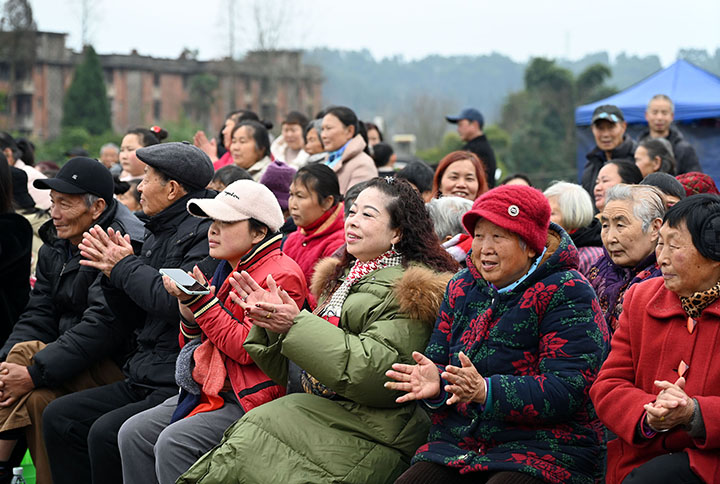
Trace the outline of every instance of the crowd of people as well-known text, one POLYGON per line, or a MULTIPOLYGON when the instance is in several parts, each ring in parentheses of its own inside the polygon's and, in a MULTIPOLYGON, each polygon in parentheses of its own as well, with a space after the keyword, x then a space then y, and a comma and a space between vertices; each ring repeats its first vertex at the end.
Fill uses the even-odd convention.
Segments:
POLYGON ((496 160, 483 131, 484 117, 473 107, 449 117, 466 145, 431 164, 398 159, 377 125, 360 121, 349 107, 331 106, 310 119, 300 112, 287 113, 274 140, 271 123, 246 110, 229 113, 216 138, 199 131, 191 142, 164 142, 169 133, 158 127, 129 129, 119 145, 105 143, 96 159, 76 153, 52 174, 36 170, 31 144, 0 133, 0 304, 0 484, 11 481, 13 468, 28 448, 40 483, 263 483, 270 482, 433 483, 456 482, 519 483, 720 482, 720 283, 720 193, 673 122, 673 102, 661 93, 648 101, 648 129, 637 142, 628 136, 622 111, 614 105, 598 106, 591 121, 596 142, 578 184, 561 179, 540 192, 522 172, 496 180, 496 160))

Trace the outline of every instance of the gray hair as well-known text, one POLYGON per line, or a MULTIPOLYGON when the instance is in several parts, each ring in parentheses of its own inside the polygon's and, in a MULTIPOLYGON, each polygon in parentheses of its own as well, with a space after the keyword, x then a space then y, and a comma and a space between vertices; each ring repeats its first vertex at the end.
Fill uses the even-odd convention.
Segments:
POLYGON ((96 195, 90 193, 86 193, 83 198, 84 202, 87 207, 87 208, 91 208, 96 201, 100 199, 100 197, 96 195))
POLYGON ((674 104, 671 98, 664 94, 656 94, 649 101, 646 109, 649 108, 650 103, 655 100, 659 100, 658 99, 667 101, 670 105, 671 111, 674 115, 674 104))
POLYGON ((431 200, 430 202, 426 204, 426 208, 434 224, 436 235, 441 242, 448 236, 453 236, 464 232, 461 218, 466 212, 471 209, 473 202, 460 197, 450 196, 431 200))
POLYGON ((545 190, 544 195, 548 198, 555 197, 562 213, 563 228, 568 231, 575 230, 589 225, 593 219, 593 203, 588 192, 582 186, 575 184, 562 181, 555 181, 545 190))
POLYGON ((111 142, 110 142, 101 146, 99 153, 102 154, 102 152, 106 149, 112 149, 118 153, 120 151, 119 147, 115 144, 111 142))
POLYGON ((663 219, 665 212, 665 199, 663 193, 656 187, 648 185, 633 185, 619 184, 610 188, 606 194, 606 206, 613 201, 628 201, 632 202, 633 212, 636 218, 640 220, 642 224, 642 231, 646 234, 654 219, 663 219))

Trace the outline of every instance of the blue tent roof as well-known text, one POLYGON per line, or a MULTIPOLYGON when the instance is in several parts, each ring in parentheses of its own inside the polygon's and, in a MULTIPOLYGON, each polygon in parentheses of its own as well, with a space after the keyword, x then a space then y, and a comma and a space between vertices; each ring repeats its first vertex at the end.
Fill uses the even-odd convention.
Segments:
POLYGON ((644 113, 648 102, 655 94, 664 94, 670 97, 675 105, 675 121, 683 121, 706 118, 720 117, 720 78, 684 60, 677 60, 674 64, 653 74, 623 91, 607 98, 594 103, 578 107, 575 112, 575 121, 578 126, 590 125, 593 111, 599 105, 610 104, 618 106, 623 112, 626 122, 631 123, 645 123, 644 113))

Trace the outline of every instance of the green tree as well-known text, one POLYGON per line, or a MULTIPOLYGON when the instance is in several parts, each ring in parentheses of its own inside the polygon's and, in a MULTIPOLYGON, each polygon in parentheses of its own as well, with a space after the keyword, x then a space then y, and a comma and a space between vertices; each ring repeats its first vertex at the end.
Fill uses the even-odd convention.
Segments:
POLYGON ((103 74, 99 59, 92 46, 85 46, 83 61, 76 68, 71 85, 66 93, 63 105, 63 112, 62 127, 84 127, 88 133, 95 135, 110 130, 111 126, 111 114, 104 81, 103 74))
POLYGON ((432 165, 436 165, 444 156, 453 151, 460 150, 464 143, 456 132, 447 132, 443 138, 440 144, 431 148, 417 151, 416 156, 432 165))
POLYGON ((506 163, 511 171, 524 172, 542 186, 555 179, 572 179, 575 174, 575 134, 574 111, 576 106, 613 94, 615 90, 605 85, 605 81, 612 75, 607 65, 595 64, 589 66, 576 76, 568 69, 559 66, 552 60, 537 58, 529 63, 524 76, 525 90, 509 95, 502 109, 501 127, 511 134, 506 163))

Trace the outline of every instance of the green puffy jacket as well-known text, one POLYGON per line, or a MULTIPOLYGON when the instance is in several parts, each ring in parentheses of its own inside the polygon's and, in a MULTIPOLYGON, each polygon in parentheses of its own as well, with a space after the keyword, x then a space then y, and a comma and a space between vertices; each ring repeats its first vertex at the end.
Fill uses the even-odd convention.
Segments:
MULTIPOLYGON (((394 401, 401 393, 384 389, 385 373, 394 362, 413 363, 411 352, 424 349, 430 335, 450 274, 438 274, 425 267, 413 266, 407 269, 392 267, 375 271, 354 284, 343 306, 339 328, 306 311, 301 311, 288 334, 281 337, 255 326, 246 340, 245 348, 261 368, 279 384, 287 381, 288 358, 344 398, 335 400, 304 393, 290 394, 255 408, 227 430, 221 444, 202 457, 178 482, 183 483, 306 483, 310 482, 377 483, 391 482, 406 469, 415 450, 427 440, 429 418, 416 402, 398 404, 394 401)), ((314 287, 323 287, 336 267, 337 259, 327 259, 319 264, 314 277, 314 287)))

